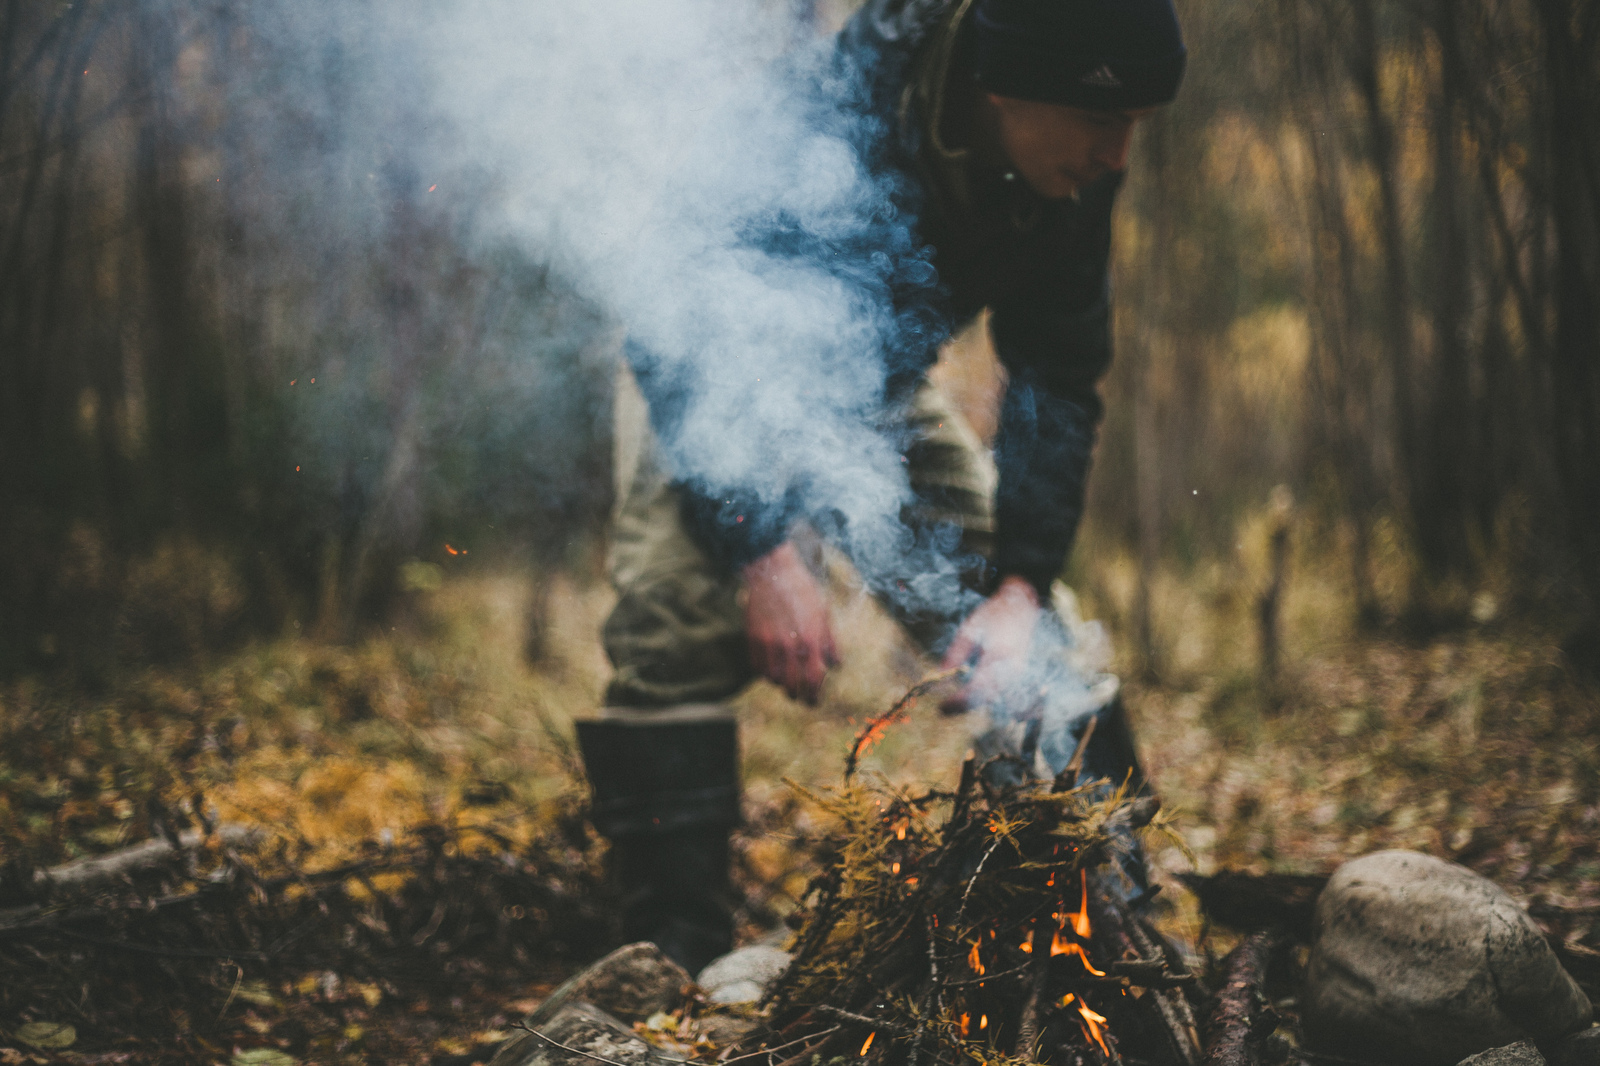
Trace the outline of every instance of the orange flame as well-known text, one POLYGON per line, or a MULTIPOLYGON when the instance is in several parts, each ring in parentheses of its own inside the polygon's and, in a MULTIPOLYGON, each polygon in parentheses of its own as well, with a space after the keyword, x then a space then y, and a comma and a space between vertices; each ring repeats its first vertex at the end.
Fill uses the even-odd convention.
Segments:
POLYGON ((986 972, 980 956, 979 945, 979 941, 974 941, 971 950, 968 955, 967 960, 971 969, 980 976, 986 972))
POLYGON ((1091 935, 1092 929, 1087 906, 1087 895, 1086 872, 1082 872, 1082 894, 1079 908, 1076 912, 1057 913, 1058 928, 1052 939, 1051 955, 1076 955, 1089 973, 1095 976, 1105 976, 1104 972, 1095 968, 1082 945, 1066 935, 1069 926, 1075 937, 1086 940, 1091 935))
POLYGON ((1080 1003, 1078 1007, 1081 1023, 1086 1035, 1098 1044, 1104 1054, 1109 1058, 1110 1052, 1102 1034, 1101 1026, 1108 1022, 1105 1017, 1095 1012, 1085 1004, 1080 1003))
POLYGON ((1061 1000, 1061 1006, 1066 1007, 1077 1001, 1077 1008, 1080 1018, 1080 1025, 1086 1037, 1098 1045, 1109 1058, 1110 1051, 1103 1037, 1102 1026, 1107 1025, 1107 1019, 1095 1011, 1073 994, 1069 993, 1061 1000))
POLYGON ((982 1030, 987 1028, 988 1023, 987 1014, 980 1015, 979 1029, 982 1030))
POLYGON ((1071 916, 1074 930, 1078 936, 1085 938, 1090 937, 1091 929, 1087 906, 1087 893, 1086 870, 1080 871, 1082 890, 1081 900, 1079 910, 1071 916))
POLYGON ((865 1056, 873 1042, 875 1037, 875 1032, 869 1034, 862 1046, 859 1053, 859 1056, 865 1056))
POLYGON ((967 1038, 970 1028, 970 1014, 964 1012, 961 1016, 959 1023, 960 1034, 962 1038, 967 1038))
POLYGON ((1095 976, 1105 976, 1104 972, 1099 970, 1093 966, 1082 946, 1072 942, 1064 940, 1059 931, 1052 942, 1051 955, 1075 955, 1089 973, 1095 976))

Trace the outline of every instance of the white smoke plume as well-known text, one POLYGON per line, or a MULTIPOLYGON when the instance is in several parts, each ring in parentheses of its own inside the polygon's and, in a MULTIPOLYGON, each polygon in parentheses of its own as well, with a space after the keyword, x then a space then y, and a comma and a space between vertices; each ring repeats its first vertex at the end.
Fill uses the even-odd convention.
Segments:
MULTIPOLYGON (((479 223, 525 240, 625 329, 687 393, 676 437, 665 443, 677 474, 715 491, 742 491, 772 503, 801 485, 804 505, 842 517, 850 555, 879 588, 891 571, 914 599, 962 596, 951 561, 927 544, 918 549, 898 520, 909 491, 899 449, 875 417, 884 386, 883 351, 902 327, 887 296, 892 273, 931 269, 923 256, 880 257, 880 275, 864 286, 840 279, 817 260, 768 250, 747 233, 778 218, 818 242, 846 241, 889 212, 895 176, 870 173, 857 155, 857 136, 828 66, 831 45, 784 8, 703 0, 607 0, 579 5, 498 1, 452 8, 422 33, 406 18, 425 66, 426 88, 462 162, 491 173, 498 203, 479 223)), ((886 244, 907 242, 913 220, 905 218, 886 244)))
MULTIPOLYGON (((962 586, 952 543, 935 544, 900 521, 910 495, 900 444, 882 410, 885 351, 925 324, 897 317, 890 286, 928 282, 931 251, 915 247, 915 219, 897 215, 895 176, 866 166, 858 153, 866 118, 842 104, 852 90, 830 66, 833 45, 790 7, 723 0, 405 0, 327 5, 281 0, 244 8, 242 32, 273 58, 256 80, 241 79, 232 108, 244 117, 263 159, 302 128, 321 140, 300 154, 326 192, 326 202, 306 209, 313 220, 341 211, 379 229, 385 199, 369 191, 384 184, 404 202, 453 204, 456 238, 485 252, 509 245, 553 271, 648 354, 654 368, 677 384, 685 402, 673 439, 663 442, 676 475, 708 489, 775 502, 798 490, 800 514, 828 513, 845 550, 870 585, 913 613, 963 614, 978 594, 962 586), (818 246, 881 244, 887 252, 863 258, 869 276, 840 277, 821 257, 787 253, 750 236, 778 222, 818 246)), ((1018 688, 1036 691, 1042 678, 1080 698, 1089 685, 1061 667, 1058 647, 1018 688)))

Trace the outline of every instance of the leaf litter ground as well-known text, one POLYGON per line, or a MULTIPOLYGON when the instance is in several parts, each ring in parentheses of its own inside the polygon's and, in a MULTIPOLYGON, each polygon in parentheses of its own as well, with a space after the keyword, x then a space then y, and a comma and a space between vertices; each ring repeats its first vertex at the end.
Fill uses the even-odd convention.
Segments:
MULTIPOLYGON (((0 1062, 482 1062, 512 1024, 564 976, 616 944, 613 901, 600 872, 602 849, 577 816, 582 801, 565 729, 571 710, 593 705, 597 687, 592 643, 583 640, 535 671, 519 661, 520 586, 488 578, 438 592, 413 630, 344 649, 285 639, 198 669, 134 674, 97 693, 25 680, 0 692, 0 909, 35 928, 0 936, 0 1062), (84 899, 35 898, 33 870, 215 821, 263 826, 268 837, 250 851, 201 849, 188 865, 84 899)), ((1199 867, 1309 872, 1381 846, 1409 846, 1466 862, 1524 897, 1579 958, 1600 953, 1592 927, 1600 883, 1600 705, 1593 688, 1565 668, 1550 634, 1505 630, 1462 633, 1419 644, 1367 638, 1302 659, 1285 697, 1211 679, 1128 690, 1148 768, 1199 867)), ((906 804, 907 838, 926 843, 929 823, 913 800, 959 780, 965 727, 921 711, 889 732, 862 772, 888 774, 870 810, 852 793, 822 794, 824 812, 800 809, 784 776, 814 791, 833 782, 860 720, 886 705, 921 667, 890 647, 871 671, 834 681, 828 708, 804 711, 761 686, 745 698, 747 788, 753 823, 739 841, 747 937, 801 906, 808 880, 834 860, 816 851, 828 818, 883 819, 875 803, 906 804)), ((1163 921, 1182 937, 1202 931, 1192 905, 1172 889, 1163 921)), ((897 893, 911 875, 888 853, 856 857, 897 893)), ((573 632, 591 629, 604 599, 571 593, 566 608, 573 632)), ((835 965, 824 951, 798 972, 788 1003, 835 965)), ((1158 874, 1190 868, 1182 847, 1156 850, 1158 874)))

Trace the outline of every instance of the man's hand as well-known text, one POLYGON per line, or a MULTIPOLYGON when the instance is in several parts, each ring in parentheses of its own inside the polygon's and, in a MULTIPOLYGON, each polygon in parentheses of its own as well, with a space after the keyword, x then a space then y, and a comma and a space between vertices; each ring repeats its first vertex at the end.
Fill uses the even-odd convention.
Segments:
POLYGON ((784 688, 789 696, 815 705, 828 669, 838 664, 825 593, 792 544, 787 542, 745 567, 743 573, 747 585, 746 626, 752 663, 757 672, 784 688))
POLYGON ((948 669, 974 665, 971 678, 961 693, 945 702, 941 708, 952 714, 998 699, 1008 677, 1019 677, 1027 659, 1041 611, 1038 594, 1032 585, 1021 577, 1011 576, 1004 579, 998 589, 966 619, 946 653, 942 664, 948 669))

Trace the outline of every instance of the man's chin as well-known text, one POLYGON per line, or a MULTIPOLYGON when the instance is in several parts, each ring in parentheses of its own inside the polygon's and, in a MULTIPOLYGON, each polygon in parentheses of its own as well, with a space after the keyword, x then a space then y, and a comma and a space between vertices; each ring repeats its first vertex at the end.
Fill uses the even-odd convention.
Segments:
POLYGON ((1024 178, 1036 194, 1047 200, 1065 200, 1075 198, 1084 184, 1074 176, 1061 173, 1056 173, 1039 180, 1024 178))

